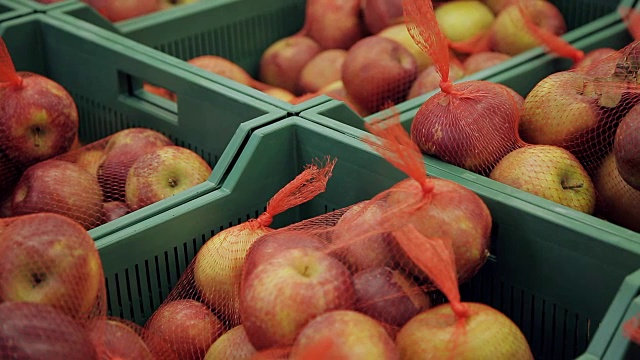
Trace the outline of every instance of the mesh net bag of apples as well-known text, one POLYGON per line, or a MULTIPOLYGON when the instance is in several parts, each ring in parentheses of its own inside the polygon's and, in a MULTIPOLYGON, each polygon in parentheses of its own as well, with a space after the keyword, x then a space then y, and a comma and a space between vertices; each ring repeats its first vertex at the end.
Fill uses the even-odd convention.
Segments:
POLYGON ((55 213, 69 217, 89 230, 202 183, 211 175, 212 168, 200 155, 186 148, 176 145, 166 136, 152 129, 142 128, 125 129, 86 145, 78 142, 78 130, 82 123, 73 98, 59 83, 41 75, 16 70, 4 42, 0 40, 0 218, 46 212, 55 213))

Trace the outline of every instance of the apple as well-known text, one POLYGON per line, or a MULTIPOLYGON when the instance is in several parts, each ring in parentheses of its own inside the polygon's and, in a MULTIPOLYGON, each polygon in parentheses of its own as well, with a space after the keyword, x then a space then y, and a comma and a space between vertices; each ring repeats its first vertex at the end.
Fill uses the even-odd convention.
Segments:
POLYGON ((240 316, 248 337, 252 344, 257 350, 292 345, 299 331, 313 318, 327 311, 353 308, 355 299, 353 284, 349 270, 340 262, 324 252, 309 248, 296 248, 287 250, 273 256, 271 260, 257 266, 242 284, 240 299, 240 316))
POLYGON ((503 53, 492 51, 485 51, 472 54, 463 62, 462 66, 465 72, 465 75, 469 75, 494 66, 503 62, 511 58, 511 56, 503 53))
MULTIPOLYGON (((412 85, 407 96, 407 99, 411 99, 435 90, 439 89, 440 87, 441 76, 438 74, 435 66, 431 65, 420 73, 412 85)), ((465 70, 461 64, 457 61, 451 61, 449 69, 449 80, 452 82, 459 80, 465 76, 465 70)))
POLYGON ((222 57, 213 55, 203 55, 189 60, 188 63, 205 70, 238 82, 247 86, 252 86, 253 80, 252 78, 243 68, 231 61, 222 57))
POLYGON ((614 153, 612 152, 606 156, 594 177, 594 182, 598 199, 597 212, 602 214, 607 220, 636 232, 640 232, 640 224, 638 220, 640 217, 640 191, 633 188, 626 183, 620 175, 617 167, 614 153))
POLYGON ((143 86, 143 90, 171 101, 176 101, 176 95, 170 91, 164 88, 153 85, 148 83, 144 83, 143 86))
POLYGON ((259 77, 261 81, 267 84, 287 90, 295 94, 299 94, 301 90, 297 87, 299 80, 301 71, 309 61, 322 51, 322 49, 319 44, 309 37, 300 35, 293 35, 279 40, 270 45, 263 53, 260 60, 260 68, 259 77))
POLYGON ((291 345, 286 347, 270 348, 268 349, 257 351, 253 354, 250 360, 290 360, 291 345))
POLYGON ((489 7, 480 1, 476 0, 458 0, 444 3, 436 7, 434 11, 438 26, 447 39, 452 42, 460 42, 469 40, 489 32, 495 19, 495 15, 489 7))
POLYGON ((349 95, 344 87, 342 80, 339 80, 325 86, 318 91, 319 94, 324 94, 332 98, 337 100, 342 101, 353 111, 361 117, 367 117, 370 113, 360 105, 349 95))
MULTIPOLYGON (((101 261, 93 240, 80 225, 66 217, 50 213, 42 213, 3 219, 8 222, 0 233, 0 301, 15 301, 48 304, 81 321, 92 318, 97 310, 98 302, 104 295, 104 282, 101 261)), ((41 322, 33 320, 32 325, 41 322)))
POLYGON ((372 34, 376 34, 387 27, 398 24, 404 25, 404 18, 403 13, 402 0, 361 0, 361 5, 364 22, 368 30, 372 34))
POLYGON ((256 352, 255 348, 251 344, 242 325, 238 325, 225 333, 216 340, 211 346, 206 353, 204 360, 216 360, 220 359, 231 360, 244 360, 253 359, 252 357, 256 352))
POLYGON ((265 93, 271 96, 279 99, 286 102, 290 102, 297 96, 291 92, 285 89, 280 88, 276 87, 270 87, 262 91, 265 93))
POLYGON ((619 173, 622 178, 627 184, 637 190, 640 190, 640 105, 635 105, 620 122, 615 134, 613 150, 616 164, 619 173))
MULTIPOLYGON (((520 12, 517 4, 512 4, 503 9, 495 19, 493 33, 493 41, 495 50, 509 55, 514 56, 541 45, 540 41, 529 31, 520 12)), ((534 24, 542 29, 558 36, 563 35, 566 31, 567 27, 562 14, 556 6, 551 2, 543 0, 533 0, 528 2, 524 8, 525 12, 534 24)))
POLYGON ((302 32, 314 40, 324 49, 348 49, 366 34, 366 27, 361 17, 360 0, 306 0, 305 23, 302 32))
POLYGON ((74 163, 88 172, 92 175, 97 179, 99 169, 105 157, 105 152, 101 149, 88 149, 84 150, 77 150, 78 153, 75 159, 74 163))
POLYGON ((342 67, 342 81, 347 92, 355 101, 369 112, 373 113, 382 110, 384 106, 391 102, 395 104, 404 101, 412 84, 418 75, 417 63, 412 54, 396 41, 380 36, 369 36, 360 40, 349 49, 342 67))
POLYGON ((127 177, 125 195, 127 205, 133 211, 159 201, 191 188, 206 181, 211 174, 212 169, 198 154, 186 148, 175 146, 164 146, 139 158, 131 167, 127 177))
POLYGON ((411 318, 430 307, 430 299, 423 290, 402 272, 386 267, 373 267, 354 274, 353 279, 356 296, 356 302, 355 309, 381 322, 397 327, 401 327, 411 318))
POLYGON ((505 8, 513 3, 513 0, 483 0, 483 4, 484 3, 495 13, 493 14, 498 14, 505 8))
POLYGON ((134 1, 112 0, 83 0, 93 7, 100 13, 112 22, 117 22, 140 16, 160 10, 160 2, 157 0, 138 0, 134 1))
POLYGON ((490 178, 497 181, 585 213, 590 214, 594 211, 596 199, 595 189, 590 177, 576 157, 566 150, 560 147, 548 145, 532 145, 519 148, 506 155, 496 166, 490 174, 490 178))
POLYGON ((55 213, 66 216, 81 224, 87 230, 99 225, 102 206, 102 193, 97 179, 84 169, 73 163, 54 159, 50 159, 31 166, 23 173, 12 194, 11 211, 13 215, 22 215, 45 212, 55 213))
POLYGON ((145 329, 150 333, 164 339, 168 346, 174 350, 179 359, 190 360, 202 359, 209 348, 225 331, 223 323, 212 313, 208 307, 197 301, 189 299, 181 299, 164 303, 152 316, 145 325, 145 329))
POLYGON ((59 84, 43 76, 25 72, 17 72, 23 84, 6 86, 0 89, 0 141, 0 150, 4 151, 7 156, 24 167, 69 151, 77 135, 79 125, 76 104, 68 92, 59 84))
POLYGON ((166 136, 152 129, 140 128, 129 128, 117 132, 109 137, 106 143, 104 151, 105 157, 101 165, 98 170, 98 178, 106 200, 121 201, 125 199, 125 187, 128 174, 131 167, 137 159, 164 146, 173 145, 173 142, 166 136))
POLYGON ((609 68, 605 67, 601 70, 602 69, 597 69, 598 73, 596 74, 593 73, 594 67, 599 68, 601 67, 600 62, 604 59, 617 53, 616 49, 605 47, 601 48, 597 48, 593 50, 586 52, 583 58, 579 61, 574 64, 571 69, 579 69, 583 71, 587 71, 589 75, 596 76, 602 76, 604 77, 612 75, 613 68, 609 68))
POLYGON ((110 222, 127 214, 130 213, 130 210, 126 203, 117 201, 110 201, 104 203, 102 209, 102 213, 101 217, 104 223, 110 222))
POLYGON ((99 351, 101 358, 108 359, 153 360, 155 359, 152 353, 138 333, 122 320, 113 318, 103 321, 99 321, 90 329, 89 334, 94 345, 99 351))
POLYGON ((400 359, 398 350, 394 342, 389 336, 384 328, 377 321, 366 315, 352 310, 333 310, 320 315, 309 322, 302 330, 295 341, 291 351, 290 359, 294 360, 298 359, 303 360, 308 358, 309 348, 321 350, 324 355, 320 358, 329 359, 357 360, 362 359, 396 360, 400 359), (327 346, 322 345, 328 340, 327 346))
POLYGON ((39 359, 97 360, 99 358, 95 348, 86 330, 83 326, 55 308, 44 304, 5 301, 0 304, 0 353, 3 358, 32 360, 39 359))
POLYGON ((471 316, 464 318, 463 331, 460 327, 460 320, 454 313, 450 304, 444 304, 425 311, 411 319, 397 334, 396 343, 401 359, 416 359, 421 358, 426 354, 430 354, 430 358, 437 359, 458 359, 462 360, 491 359, 534 360, 526 339, 520 330, 508 317, 496 310, 486 305, 477 303, 464 303, 470 308, 471 316))
POLYGON ((347 54, 347 51, 342 49, 328 49, 319 53, 310 60, 302 69, 299 78, 299 83, 297 87, 304 93, 309 92, 315 92, 327 85, 341 79, 341 73, 342 65, 347 54))
POLYGON ((391 25, 380 31, 377 35, 383 37, 396 41, 406 48, 415 58, 419 72, 421 72, 434 63, 427 53, 420 48, 415 42, 409 33, 406 24, 402 23, 400 24, 391 25))

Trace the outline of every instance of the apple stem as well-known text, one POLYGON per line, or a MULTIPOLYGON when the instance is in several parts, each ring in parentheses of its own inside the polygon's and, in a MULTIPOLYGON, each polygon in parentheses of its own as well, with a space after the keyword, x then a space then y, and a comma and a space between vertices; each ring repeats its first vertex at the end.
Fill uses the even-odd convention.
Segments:
POLYGON ((563 182, 562 187, 566 190, 582 188, 584 184, 583 183, 573 184, 567 184, 563 182))

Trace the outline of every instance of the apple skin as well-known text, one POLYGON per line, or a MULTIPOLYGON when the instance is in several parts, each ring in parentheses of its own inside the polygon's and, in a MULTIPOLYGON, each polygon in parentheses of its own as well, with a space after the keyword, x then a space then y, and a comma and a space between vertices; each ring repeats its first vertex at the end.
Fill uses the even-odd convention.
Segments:
POLYGON ((332 98, 337 100, 342 101, 353 111, 361 117, 365 117, 371 114, 365 109, 360 105, 349 95, 344 87, 342 80, 339 80, 327 85, 318 91, 320 94, 324 94, 332 98))
POLYGON ((301 35, 293 35, 279 40, 270 45, 263 53, 260 60, 260 66, 259 77, 261 81, 269 85, 285 89, 297 95, 301 94, 298 88, 300 74, 307 63, 322 51, 322 49, 319 44, 309 37, 301 35))
POLYGON ((270 87, 263 90, 262 91, 267 94, 271 96, 286 102, 290 102, 296 98, 295 94, 294 94, 288 90, 276 87, 270 87))
POLYGON ((110 0, 83 0, 85 1, 108 19, 113 22, 121 21, 151 13, 160 10, 160 2, 157 0, 140 0, 132 1, 110 0))
POLYGON ((613 149, 616 165, 619 173, 623 180, 630 186, 637 190, 640 190, 640 105, 635 105, 621 121, 616 131, 613 149))
POLYGON ((463 332, 457 329, 458 320, 453 311, 450 304, 444 304, 428 310, 411 319, 397 334, 396 343, 401 359, 419 359, 425 354, 433 354, 432 359, 454 359, 466 360, 489 359, 534 360, 526 339, 520 330, 508 317, 496 310, 486 305, 477 303, 464 303, 471 310, 471 316, 465 319, 463 332), (456 340, 455 347, 451 342, 456 340))
POLYGON ((607 220, 636 232, 640 232, 640 224, 638 220, 640 217, 640 191, 633 188, 626 183, 620 175, 617 168, 613 152, 604 158, 597 172, 594 176, 594 182, 598 198, 597 211, 600 214, 607 220))
POLYGON ((380 31, 377 35, 383 37, 396 41, 406 48, 415 58, 419 72, 421 72, 431 65, 433 64, 433 62, 427 53, 422 50, 415 42, 409 33, 406 24, 403 23, 399 24, 391 25, 380 31))
POLYGON ((310 60, 302 69, 300 74, 298 87, 303 93, 314 92, 331 83, 341 79, 341 70, 348 51, 341 49, 328 49, 319 53, 310 60))
MULTIPOLYGON (((499 52, 514 56, 541 45, 539 41, 528 30, 521 15, 517 5, 509 5, 500 12, 496 18, 494 23, 493 36, 494 49, 499 52)), ((562 14, 554 4, 548 1, 542 0, 534 0, 529 3, 525 10, 534 24, 547 31, 558 36, 562 35, 566 32, 567 28, 562 14)))
POLYGON ((499 64, 511 58, 511 56, 503 53, 492 51, 485 51, 472 54, 463 62, 463 66, 466 76, 494 66, 499 64))
POLYGON ((12 200, 11 211, 14 216, 45 212, 55 213, 66 216, 78 222, 88 230, 99 225, 102 206, 102 192, 96 178, 84 169, 73 163, 54 159, 50 159, 31 166, 23 173, 12 194, 12 200))
POLYGON ((372 113, 379 111, 389 102, 398 103, 405 100, 410 88, 418 74, 417 64, 415 59, 407 49, 396 41, 380 36, 370 36, 364 38, 356 43, 349 49, 342 67, 342 80, 347 93, 360 105, 372 113))
POLYGON ((168 137, 154 130, 143 128, 130 128, 119 131, 108 138, 104 149, 105 157, 101 165, 98 170, 98 178, 106 200, 121 201, 125 200, 125 187, 128 174, 131 167, 137 159, 162 147, 174 144, 168 137))
POLYGON ((402 0, 361 0, 361 6, 364 22, 368 30, 371 34, 375 34, 392 25, 401 24, 404 26, 404 17, 403 13, 402 0))
POLYGON ((105 321, 100 321, 91 328, 89 334, 94 345, 100 354, 101 358, 110 359, 153 360, 155 359, 152 353, 138 333, 119 319, 108 319, 105 321))
POLYGON ((617 53, 617 50, 610 48, 603 47, 605 48, 599 48, 586 52, 583 58, 572 66, 571 69, 580 69, 584 71, 589 71, 589 74, 595 76, 608 76, 612 74, 613 69, 609 69, 605 68, 601 70, 599 68, 597 74, 594 74, 592 69, 599 62, 603 59, 607 57, 617 53))
POLYGON ((494 13, 495 14, 499 14, 501 11, 512 3, 512 0, 483 0, 483 1, 494 13))
POLYGON ((113 201, 103 203, 101 219, 103 220, 103 223, 108 223, 129 213, 130 213, 130 210, 126 203, 123 202, 113 201))
POLYGON ((365 35, 366 31, 366 27, 361 18, 360 0, 306 0, 305 24, 303 30, 309 37, 313 39, 324 49, 348 49, 365 35))
POLYGON ((404 325, 411 318, 430 307, 430 300, 423 290, 402 272, 385 267, 374 267, 354 274, 353 279, 356 296, 356 302, 355 309, 377 320, 398 328, 404 325))
POLYGON ((0 89, 0 123, 4 125, 0 126, 0 148, 12 159, 21 165, 28 166, 66 152, 70 149, 77 135, 79 123, 76 105, 69 93, 59 84, 48 78, 35 74, 24 72, 17 72, 23 81, 22 86, 8 86, 0 89))
POLYGON ((190 360, 202 359, 209 348, 226 330, 222 322, 203 304, 197 301, 189 299, 182 299, 164 303, 152 316, 145 325, 145 329, 150 333, 164 339, 168 346, 174 350, 179 359, 190 360))
POLYGON ((143 85, 143 89, 148 92, 174 102, 177 100, 176 95, 170 91, 164 88, 153 85, 148 83, 144 83, 143 85))
POLYGON ((505 156, 496 166, 490 174, 490 178, 497 181, 555 202, 560 204, 591 215, 594 211, 596 200, 595 188, 589 175, 575 156, 565 149, 556 146, 546 145, 530 145, 515 150, 505 156))
POLYGON ((283 251, 267 262, 259 265, 246 279, 242 286, 240 298, 240 315, 248 337, 256 350, 292 345, 299 331, 313 318, 327 311, 342 309, 353 309, 355 297, 351 275, 347 268, 337 260, 323 252, 308 248, 297 248, 283 251))
POLYGON ((76 151, 79 153, 75 159, 74 163, 82 168, 88 172, 92 175, 97 179, 99 169, 105 157, 105 152, 101 149, 81 149, 76 151))
POLYGON ((238 82, 247 86, 251 86, 253 82, 253 79, 243 68, 231 61, 222 57, 213 55, 203 55, 189 60, 188 63, 205 70, 238 82))
POLYGON ((130 209, 134 211, 179 193, 204 182, 208 179, 212 171, 211 167, 196 153, 188 149, 177 146, 165 146, 139 158, 131 167, 127 177, 125 194, 126 202, 130 209))
MULTIPOLYGON (((407 99, 411 99, 435 90, 440 88, 441 76, 437 73, 435 65, 432 65, 420 73, 412 85, 407 96, 407 99)), ((449 80, 452 82, 459 80, 465 76, 465 70, 459 62, 455 61, 450 63, 449 72, 449 80)))
POLYGON ((436 7, 434 11, 438 26, 446 38, 453 42, 459 42, 469 40, 484 33, 490 31, 495 18, 494 14, 490 8, 479 0, 458 0, 444 3, 436 7))
POLYGON ((327 349, 322 358, 329 359, 355 360, 362 359, 400 360, 399 353, 395 344, 386 331, 377 321, 366 315, 352 310, 335 310, 324 313, 312 320, 302 329, 291 350, 290 359, 295 360, 301 360, 308 359, 308 347, 318 346, 321 341, 331 340, 331 347, 327 349))
POLYGON ((42 213, 3 219, 8 222, 0 233, 0 301, 17 301, 46 304, 53 306, 70 316, 81 321, 92 318, 96 312, 99 300, 104 290, 104 282, 101 261, 93 240, 79 224, 65 217, 50 213, 42 213))
POLYGON ((253 359, 252 357, 256 352, 255 348, 251 344, 242 325, 238 325, 225 333, 214 342, 208 350, 203 360, 216 360, 220 359, 231 360, 244 360, 253 359))
POLYGON ((29 360, 44 359, 88 360, 97 360, 99 357, 86 329, 79 323, 53 307, 42 304, 6 301, 0 304, 0 354, 9 358, 29 360))

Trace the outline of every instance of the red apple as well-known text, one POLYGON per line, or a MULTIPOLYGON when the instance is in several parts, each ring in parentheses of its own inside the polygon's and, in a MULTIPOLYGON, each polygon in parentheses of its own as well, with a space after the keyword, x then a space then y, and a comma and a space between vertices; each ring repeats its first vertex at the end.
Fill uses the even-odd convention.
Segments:
POLYGON ((0 301, 17 301, 46 304, 56 307, 68 315, 81 320, 91 319, 95 314, 98 299, 103 296, 104 284, 101 262, 93 240, 81 226, 66 217, 49 213, 43 213, 3 219, 8 222, 0 234, 0 301))
POLYGON ((114 201, 106 202, 103 205, 101 218, 104 223, 110 222, 127 214, 130 213, 130 210, 126 203, 122 202, 114 201))
POLYGON ((112 22, 116 22, 140 16, 160 10, 160 4, 158 0, 138 0, 134 1, 124 0, 84 0, 87 2, 99 12, 112 22))
POLYGON ((131 167, 126 182, 125 198, 128 206, 133 211, 174 195, 204 182, 208 179, 212 171, 211 167, 197 154, 189 149, 177 146, 165 146, 139 158, 131 167))
POLYGON ((359 312, 348 310, 337 310, 324 313, 311 321, 302 329, 295 342, 291 351, 290 360, 301 360, 308 359, 307 349, 315 346, 322 350, 324 359, 358 360, 363 359, 400 360, 399 352, 394 342, 389 336, 384 328, 375 320, 359 312), (329 340, 327 347, 317 345, 329 340))
POLYGON ((57 213, 69 217, 89 229, 99 225, 102 206, 102 193, 97 179, 84 169, 73 163, 54 159, 50 159, 31 166, 24 172, 12 194, 12 200, 11 211, 13 215, 21 215, 45 212, 57 213))
POLYGON ((145 329, 150 333, 162 338, 174 351, 179 359, 190 360, 202 359, 209 348, 225 331, 224 325, 204 304, 189 299, 171 301, 163 304, 152 316, 145 325, 145 329))
POLYGON ((349 95, 359 104, 371 113, 379 111, 389 102, 396 103, 404 101, 412 84, 418 75, 417 64, 412 54, 403 46, 397 42, 381 36, 369 36, 359 41, 350 48, 342 67, 342 80, 349 95))
POLYGON ((420 48, 415 42, 407 30, 407 26, 405 23, 402 23, 389 26, 377 33, 378 36, 385 37, 398 42, 408 50, 415 58, 419 72, 423 71, 428 67, 433 64, 433 62, 427 53, 420 48))
POLYGON ((303 93, 319 91, 323 87, 341 79, 342 65, 347 54, 347 51, 342 49, 329 49, 321 52, 315 56, 302 68, 298 82, 298 87, 303 93))
POLYGON ((337 260, 323 252, 308 248, 297 248, 284 251, 274 257, 269 261, 258 265, 243 283, 240 298, 240 315, 249 339, 256 350, 292 345, 299 331, 313 318, 327 311, 353 308, 355 298, 352 280, 349 270, 337 260))
POLYGON ((31 303, 6 301, 0 304, 0 353, 3 359, 20 359, 31 360, 42 359, 89 360, 98 359, 98 355, 86 329, 80 324, 56 309, 48 305, 31 303))
POLYGON ((211 346, 208 350, 203 360, 216 360, 220 359, 231 360, 244 360, 253 359, 252 357, 256 352, 255 348, 251 344, 242 325, 240 325, 231 329, 218 338, 211 346))
POLYGON ((105 156, 103 149, 88 149, 86 150, 76 150, 79 152, 76 157, 74 163, 79 166, 88 172, 95 177, 98 178, 98 172, 101 165, 104 160, 105 156))
POLYGON ((640 224, 638 220, 640 217, 640 191, 633 188, 626 183, 620 175, 617 168, 614 154, 612 151, 603 161, 597 172, 594 176, 594 182, 598 199, 597 212, 613 223, 627 228, 636 232, 640 232, 640 224))
POLYGON ((22 85, 3 87, 0 91, 0 148, 12 159, 25 166, 47 159, 66 152, 71 148, 78 131, 78 115, 76 105, 73 99, 61 85, 45 77, 33 73, 17 72, 22 79, 22 85))
POLYGON ((388 27, 400 23, 404 24, 403 19, 404 19, 403 15, 402 0, 361 0, 361 5, 364 21, 367 28, 371 34, 376 34, 388 27))
POLYGON ((364 36, 366 27, 361 18, 360 11, 360 0, 307 0, 306 4, 305 23, 303 31, 306 31, 306 35, 313 39, 324 49, 348 49, 355 43, 364 36))
POLYGON ((203 55, 189 60, 188 63, 200 68, 238 82, 247 86, 252 86, 253 80, 251 76, 241 67, 233 62, 220 56, 208 55, 203 55))
POLYGON ((312 39, 308 37, 300 35, 295 35, 280 39, 269 46, 264 52, 261 57, 260 64, 260 73, 259 77, 261 81, 269 85, 282 88, 296 94, 300 94, 300 89, 297 88, 301 72, 305 65, 313 58, 322 51, 321 47, 312 39))
MULTIPOLYGON (((412 85, 407 96, 407 99, 411 99, 435 90, 439 90, 440 86, 441 76, 437 73, 435 65, 431 65, 420 73, 412 85)), ((465 76, 465 71, 461 64, 457 61, 452 61, 449 68, 449 77, 450 81, 457 81, 465 76)))
POLYGON ((144 83, 143 85, 143 89, 148 92, 172 101, 176 101, 176 95, 170 91, 164 88, 149 84, 150 83, 144 83))
POLYGON ((122 321, 114 319, 108 319, 105 321, 100 321, 93 326, 89 334, 93 343, 99 351, 101 358, 105 359, 122 360, 153 360, 155 359, 152 353, 138 333, 122 321))
POLYGON ((616 164, 619 174, 627 184, 637 190, 640 190, 640 103, 631 109, 621 121, 616 131, 615 136, 613 150, 616 164))
POLYGON ((511 56, 503 53, 491 51, 487 51, 483 52, 479 52, 471 55, 464 61, 462 66, 464 69, 465 75, 469 75, 494 66, 499 64, 511 58, 511 56))

